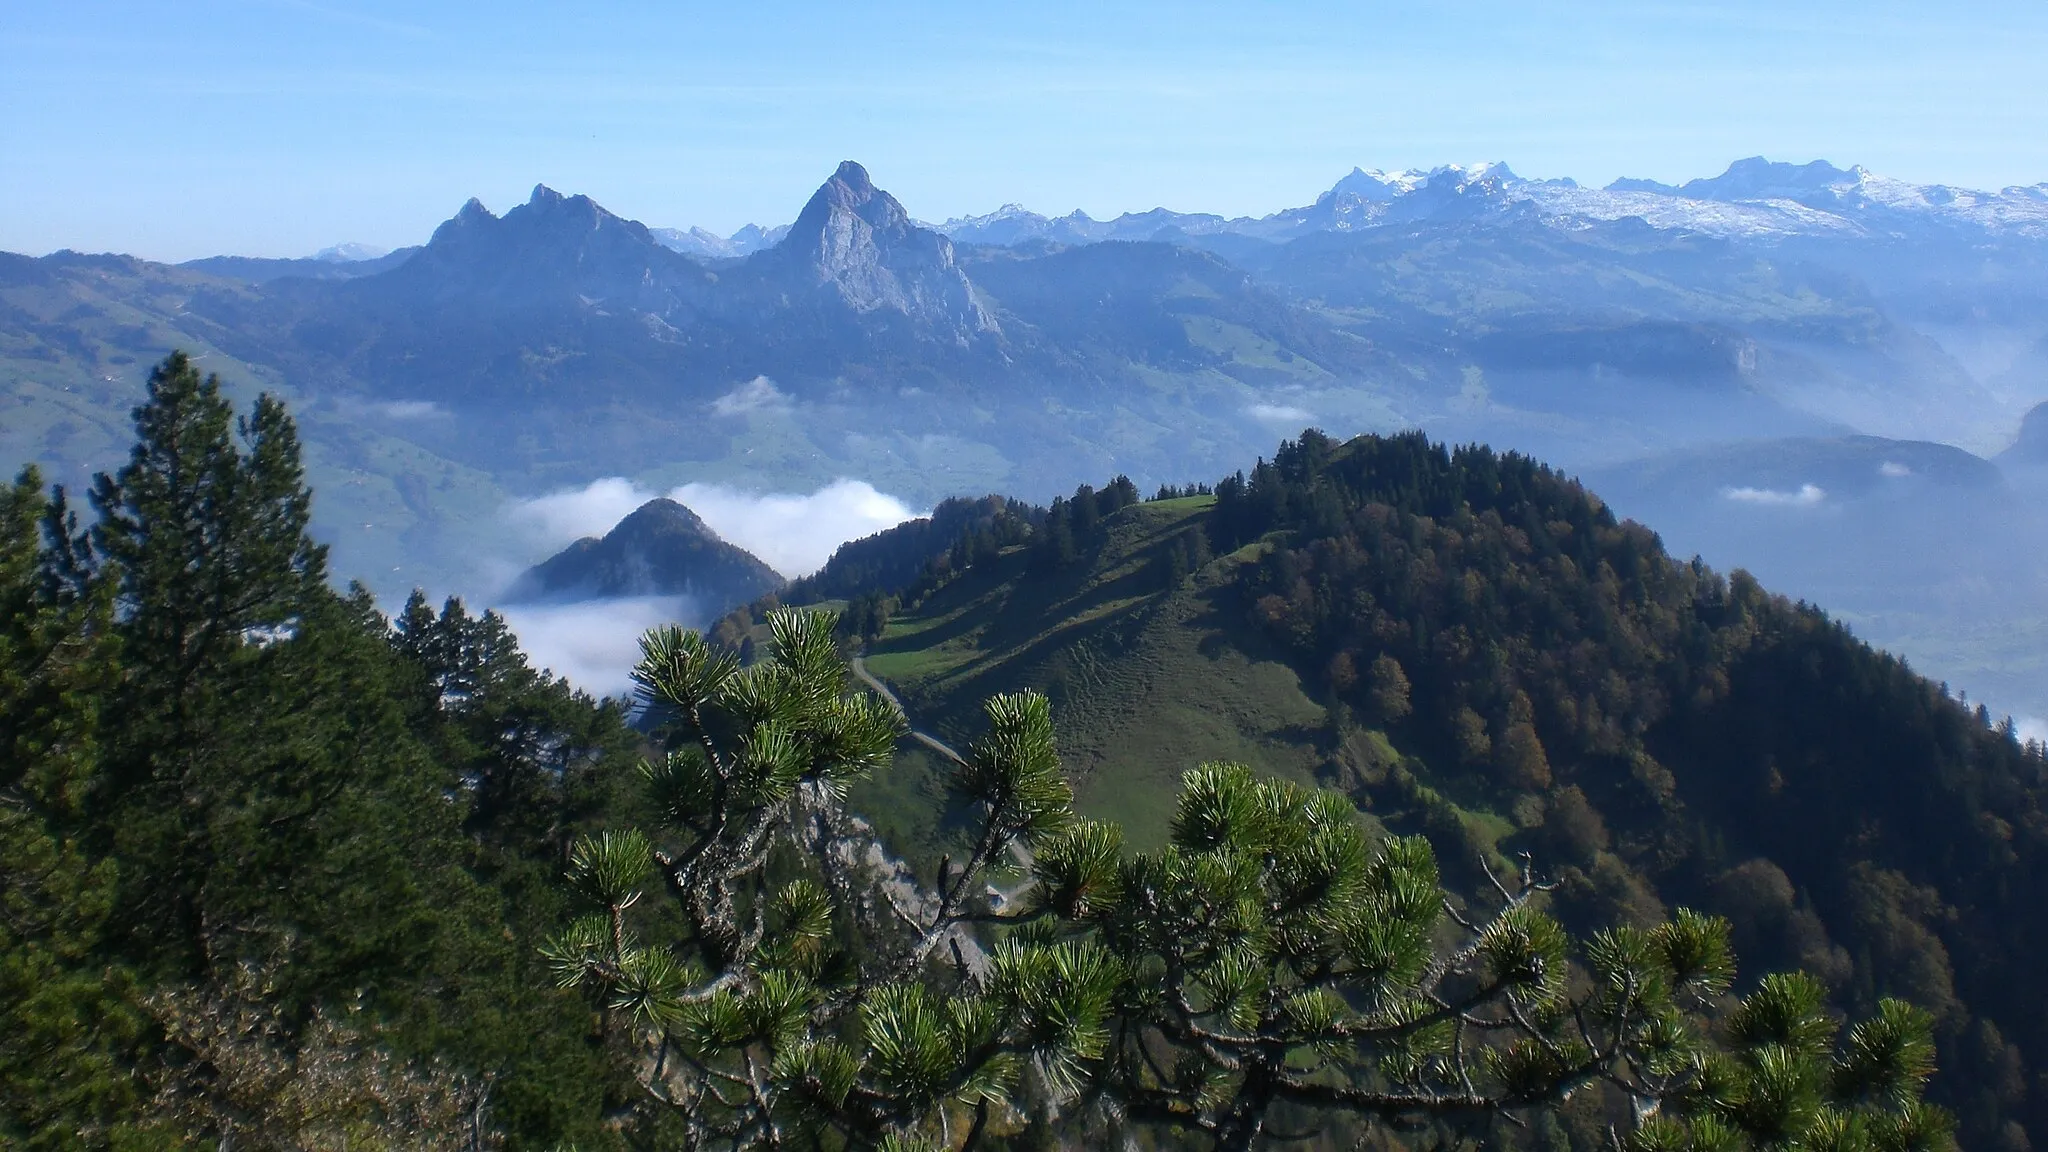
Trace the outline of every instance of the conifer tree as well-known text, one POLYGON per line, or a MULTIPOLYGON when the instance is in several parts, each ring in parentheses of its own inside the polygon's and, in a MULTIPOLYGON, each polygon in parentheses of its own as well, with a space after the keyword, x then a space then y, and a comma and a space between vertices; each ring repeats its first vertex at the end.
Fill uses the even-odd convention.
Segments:
POLYGON ((175 714, 205 667, 221 663, 254 631, 284 627, 324 590, 326 549, 307 536, 311 508, 294 423, 275 396, 259 395, 250 415, 237 422, 214 374, 202 378, 186 354, 177 351, 150 373, 147 401, 133 412, 138 439, 125 468, 95 477, 91 500, 100 518, 92 537, 102 558, 119 574, 124 642, 131 661, 144 667, 175 714))
POLYGON ((1532 869, 1494 883, 1491 904, 1458 902, 1444 890, 1427 840, 1369 837, 1348 800, 1215 763, 1188 772, 1165 849, 1127 854, 1116 826, 1077 818, 1057 762, 1047 701, 1027 694, 988 701, 989 732, 950 771, 954 796, 975 816, 964 861, 941 860, 935 890, 862 882, 840 799, 848 782, 885 762, 901 721, 885 704, 846 690, 827 613, 776 612, 772 659, 749 668, 679 628, 649 633, 636 674, 644 701, 674 722, 667 760, 642 769, 668 820, 657 832, 603 831, 575 844, 569 875, 595 907, 546 948, 564 986, 586 991, 653 1098, 680 1113, 693 1145, 975 1148, 995 1117, 1050 1104, 1088 1141, 1160 1140, 1233 1150, 1287 1144, 1349 1123, 1494 1139, 1584 1094, 1613 1118, 1607 1142, 1622 1152, 1756 1148, 1897 1151, 1948 1147, 1949 1119, 1919 1096, 1933 1065, 1930 1018, 1890 999, 1843 1037, 1812 978, 1774 975, 1738 1003, 1727 922, 1686 911, 1653 928, 1614 927, 1576 940, 1541 908, 1548 888, 1532 869), (1023 886, 999 900, 979 876, 1012 852, 1027 863, 1023 886), (663 937, 645 902, 656 876, 683 931, 663 937))
POLYGON ((113 861, 94 859, 81 842, 86 796, 99 766, 99 702, 115 676, 106 585, 93 582, 67 589, 83 595, 60 596, 45 582, 39 536, 49 510, 36 469, 29 468, 9 487, 0 487, 0 1145, 33 1149, 74 1147, 117 1138, 136 1147, 148 1146, 146 1126, 129 1122, 144 1093, 127 1068, 147 1028, 130 971, 94 962, 106 933, 117 871, 113 861))
POLYGON ((637 831, 608 831, 579 840, 571 855, 571 879, 598 908, 563 931, 546 949, 564 984, 592 994, 617 1039, 631 1047, 650 1093, 679 1112, 694 1147, 712 1142, 768 1148, 799 1137, 894 1148, 959 1130, 970 1143, 1030 1066, 1050 1084, 1071 1093, 1099 1048, 1113 974, 1100 950, 1085 944, 1013 941, 989 954, 958 930, 981 909, 981 876, 990 865, 1039 841, 1070 819, 1070 791, 1058 772, 1043 698, 1001 696, 989 702, 990 731, 952 777, 955 792, 977 815, 966 858, 942 862, 933 894, 873 889, 861 873, 862 840, 842 808, 845 785, 886 760, 901 730, 900 716, 875 696, 847 693, 829 614, 783 611, 771 616, 774 646, 769 660, 745 669, 694 634, 670 627, 648 634, 635 675, 643 701, 674 725, 665 760, 642 769, 668 821, 653 840, 637 831), (658 877, 684 927, 678 940, 646 940, 636 922, 651 878, 658 877))
POLYGON ((277 398, 263 394, 238 422, 215 376, 202 377, 187 355, 174 352, 150 373, 147 401, 134 410, 137 441, 124 468, 95 478, 91 495, 99 519, 91 531, 92 553, 117 597, 116 627, 127 672, 111 702, 107 775, 94 802, 101 807, 100 835, 140 865, 123 873, 124 925, 142 945, 194 965, 204 953, 210 901, 232 905, 258 881, 237 872, 228 843, 282 843, 274 827, 265 841, 251 820, 308 821, 317 815, 304 799, 323 795, 315 779, 275 776, 274 768, 309 751, 303 739, 279 744, 253 732, 294 705, 280 689, 312 691, 312 685, 286 685, 259 666, 316 615, 339 608, 325 584, 325 549, 308 536, 311 506, 294 423, 277 398))

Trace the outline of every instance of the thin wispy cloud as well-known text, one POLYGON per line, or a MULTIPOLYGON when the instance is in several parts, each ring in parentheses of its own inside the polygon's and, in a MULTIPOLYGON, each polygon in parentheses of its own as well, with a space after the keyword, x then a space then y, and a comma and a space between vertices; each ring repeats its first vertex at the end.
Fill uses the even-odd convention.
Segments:
POLYGON ((791 398, 776 387, 772 380, 765 376, 757 376, 746 383, 718 397, 712 402, 711 409, 715 416, 735 416, 755 412, 786 412, 794 406, 791 398))
POLYGON ((1246 410, 1248 415, 1258 420, 1266 422, 1299 425, 1305 425, 1313 421, 1313 414, 1307 410, 1297 406, 1260 403, 1249 406, 1246 410))
POLYGON ((1740 503, 1774 506, 1810 506, 1820 504, 1826 497, 1825 490, 1808 482, 1795 490, 1784 490, 1755 487, 1730 487, 1722 491, 1723 498, 1740 503))

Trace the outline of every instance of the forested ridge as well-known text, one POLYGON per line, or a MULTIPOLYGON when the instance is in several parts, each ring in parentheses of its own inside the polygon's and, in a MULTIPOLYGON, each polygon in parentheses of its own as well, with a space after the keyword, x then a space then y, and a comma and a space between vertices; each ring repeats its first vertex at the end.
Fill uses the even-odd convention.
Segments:
POLYGON ((1974 1147, 2022 1141, 2040 1002, 2022 950, 2036 939, 2042 755, 1807 611, 1664 557, 1654 538, 1531 462, 1404 437, 1338 445, 1312 433, 1208 494, 1161 491, 1202 511, 1134 580, 1161 592, 1204 585, 1328 694, 1325 792, 1224 763, 1185 764, 1165 845, 1140 849, 1075 809, 1056 746, 1059 701, 1025 691, 987 699, 980 733, 946 772, 945 820, 958 839, 926 893, 877 884, 847 788, 890 760, 902 717, 846 680, 844 653, 904 604, 972 573, 1057 584, 1092 563, 1107 533, 1146 503, 1123 477, 1042 510, 994 500, 958 504, 950 529, 914 528, 851 547, 815 581, 865 606, 843 618, 780 610, 729 648, 674 627, 644 639, 636 716, 531 669, 501 618, 415 597, 387 619, 360 585, 339 592, 313 539, 295 423, 269 396, 238 419, 212 380, 176 354, 154 371, 128 464, 95 480, 83 509, 29 470, 0 494, 0 1138, 21 1148, 710 1147, 1275 1147, 1300 1141, 1440 1146, 1946 1148, 1951 1119, 1920 1099, 1929 1075, 1974 1147), (1517 830, 1495 844, 1471 844, 1457 805, 1510 812, 1517 830))
MULTIPOLYGON (((1746 956, 1819 974, 1852 1009, 1879 995, 1900 995, 1937 1013, 1953 1078, 1946 1086, 1986 1146, 2019 1146, 2000 1113, 2043 1133, 2048 1089, 2038 1078, 2048 1041, 2048 992, 2035 977, 2048 939, 2048 814, 2042 809, 2048 769, 2040 746, 1856 639, 1817 608, 1770 596, 1742 572, 1725 579, 1697 564, 1672 561, 1648 529, 1615 520, 1589 492, 1529 460, 1474 447, 1450 451, 1414 436, 1335 443, 1310 433, 1219 490, 1213 525, 1224 549, 1281 530, 1245 583, 1253 619, 1322 679, 1333 699, 1389 727, 1447 782, 1482 790, 1527 825, 1527 846, 1566 867, 1566 899, 1595 917, 1642 915, 1657 897, 1719 909, 1741 923, 1746 956), (1388 680, 1408 682, 1407 715, 1387 706, 1388 680)), ((1365 789, 1385 766, 1355 765, 1365 789)))
MULTIPOLYGON (((1935 1091, 1959 1110, 1966 1147, 2020 1148, 2048 1133, 2048 1088, 2039 1071, 2048 1048, 2048 992, 2034 975, 2048 937, 2048 823, 2044 750, 1989 713, 1860 641, 1817 607, 1772 596, 1741 571, 1729 576, 1669 556, 1651 529, 1618 519, 1580 484, 1529 459, 1476 446, 1449 448, 1415 434, 1337 442, 1312 431, 1214 487, 1214 503, 1141 555, 1162 595, 1189 585, 1229 621, 1231 643, 1287 661, 1327 710, 1315 740, 1324 778, 1391 822, 1429 834, 1450 867, 1527 852, 1558 882, 1553 904, 1571 925, 1655 921, 1681 903, 1730 915, 1745 959, 1812 972, 1852 1014, 1891 994, 1935 1013, 1945 1074, 1935 1091)), ((1069 582, 1134 558, 1107 555, 1113 486, 1060 501, 999 572, 965 575, 960 542, 930 554, 918 580, 864 594, 881 616, 912 611, 948 581, 1069 582)), ((1020 673, 1015 683, 1075 692, 1055 674, 1020 673)), ((1128 629, 1152 627, 1141 608, 1128 629)))

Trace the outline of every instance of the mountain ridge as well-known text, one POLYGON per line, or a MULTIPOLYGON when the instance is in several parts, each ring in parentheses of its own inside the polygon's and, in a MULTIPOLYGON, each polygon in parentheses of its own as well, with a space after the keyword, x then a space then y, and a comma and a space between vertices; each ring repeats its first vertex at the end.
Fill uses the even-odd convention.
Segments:
POLYGON ((1987 192, 1942 185, 1918 185, 1877 175, 1857 165, 1844 170, 1819 159, 1802 165, 1769 161, 1759 156, 1733 162, 1723 173, 1675 185, 1624 177, 1595 190, 1568 178, 1532 180, 1517 176, 1505 163, 1455 164, 1393 173, 1355 168, 1309 205, 1260 216, 1231 218, 1158 209, 1097 222, 1080 212, 1051 219, 1014 204, 987 215, 956 217, 938 226, 957 239, 1006 244, 1037 240, 1076 243, 1152 238, 1162 227, 1177 226, 1192 235, 1226 233, 1279 242, 1318 231, 1346 231, 1484 210, 1503 213, 1524 202, 1562 222, 1616 220, 1636 215, 1655 227, 1734 236, 1827 236, 1878 234, 1906 223, 1972 227, 1989 234, 2048 235, 2048 182, 1987 192))
POLYGON ((1648 527, 1618 519, 1599 496, 1528 458, 1469 445, 1454 451, 1416 434, 1337 441, 1308 432, 1207 496, 1174 495, 1105 511, 1092 488, 1048 509, 1008 509, 1012 527, 969 525, 948 549, 901 527, 829 564, 815 588, 849 597, 870 635, 865 660, 943 740, 970 734, 988 693, 1034 689, 1050 696, 1083 812, 1122 823, 1135 844, 1159 843, 1178 772, 1195 757, 1238 759, 1267 775, 1348 790, 1386 830, 1428 835, 1447 871, 1476 890, 1519 857, 1556 882, 1553 907, 1568 919, 1653 918, 1678 902, 1731 917, 1745 965, 1793 964, 1814 973, 1850 1009, 1877 994, 1905 994, 1940 1015, 1944 1099, 1964 1117, 1965 1147, 2048 1126, 2048 1098, 2012 1070, 2038 1066, 2040 989, 2021 976, 2048 925, 2030 899, 2048 872, 2048 764, 2041 745, 1855 637, 1817 608, 1770 594, 1740 570, 1727 577, 1671 556, 1648 527), (904 570, 874 562, 888 542, 928 550, 916 581, 844 586, 834 577, 904 570))
MULTIPOLYGON (((1124 473, 1149 490, 1248 460, 1281 430, 1314 425, 1346 433, 1423 426, 1446 438, 1512 446, 1584 471, 1731 440, 1866 436, 1944 441, 1986 456, 2006 447, 2024 409, 2048 397, 2048 243, 1955 228, 1706 234, 1630 216, 1558 222, 1543 197, 1630 198, 1471 164, 1332 190, 1294 240, 1220 229, 1222 217, 1144 212, 1124 222, 1135 239, 957 245, 926 229, 861 171, 832 172, 816 189, 815 230, 738 258, 694 259, 602 204, 544 189, 498 217, 479 204, 457 211, 432 244, 382 271, 332 281, 287 274, 262 283, 120 257, 0 258, 0 455, 78 484, 118 462, 126 414, 141 397, 147 362, 167 348, 187 348, 237 388, 291 397, 323 484, 322 536, 388 595, 417 583, 472 592, 477 547, 504 535, 501 508, 615 475, 657 492, 698 480, 789 493, 856 477, 916 507, 974 490, 1046 499, 1083 478, 1124 473)), ((1871 634, 2026 715, 2048 715, 2048 663, 2022 639, 2048 631, 2048 607, 2019 605, 2011 628, 1953 627, 1987 598, 1954 569, 1925 584, 1880 571, 1858 587, 1780 579, 1789 591, 1826 594, 1871 634)), ((1790 531, 1838 506, 1728 502, 1720 487, 1800 493, 1757 478, 1729 477, 1692 501, 1731 544, 1712 558, 1774 570, 1741 515, 1790 531)), ((1965 534, 2028 542, 2041 515, 2017 495, 1994 507, 1943 488, 1924 514, 1945 543, 1965 534)), ((1819 208, 1633 195, 1633 201, 1796 223, 1819 208)), ((2001 571, 2036 572, 2017 545, 2001 571)), ((1660 523, 1675 510, 1669 501, 1642 505, 1660 523)))

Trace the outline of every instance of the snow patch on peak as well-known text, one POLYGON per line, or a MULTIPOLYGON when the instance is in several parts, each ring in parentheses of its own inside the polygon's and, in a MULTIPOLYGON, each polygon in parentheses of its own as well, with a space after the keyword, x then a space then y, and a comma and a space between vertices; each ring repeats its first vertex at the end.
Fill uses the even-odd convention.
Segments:
POLYGON ((356 242, 345 242, 324 248, 314 254, 311 259, 331 263, 351 263, 377 259, 389 254, 390 249, 356 242))

